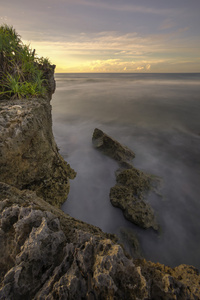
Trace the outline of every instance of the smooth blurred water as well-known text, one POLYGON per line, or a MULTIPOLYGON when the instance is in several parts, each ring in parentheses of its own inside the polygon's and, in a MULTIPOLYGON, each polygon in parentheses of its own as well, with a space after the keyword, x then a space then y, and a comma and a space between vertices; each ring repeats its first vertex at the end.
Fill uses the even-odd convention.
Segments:
POLYGON ((184 263, 193 265, 200 269, 200 125, 200 74, 56 74, 57 88, 52 100, 53 128, 55 138, 61 153, 77 172, 77 178, 71 182, 70 194, 62 209, 67 213, 74 217, 95 225, 107 232, 119 234, 121 228, 128 228, 133 230, 137 233, 145 258, 172 266, 184 263), (115 172, 118 167, 116 162, 103 155, 93 148, 91 139, 93 131, 96 127, 101 129, 134 151, 136 155, 134 162, 135 167, 160 177, 162 182, 158 194, 150 193, 147 200, 154 209, 162 229, 160 234, 156 234, 153 230, 143 230, 125 220, 120 209, 114 208, 111 204, 109 198, 109 190, 115 183, 115 172))

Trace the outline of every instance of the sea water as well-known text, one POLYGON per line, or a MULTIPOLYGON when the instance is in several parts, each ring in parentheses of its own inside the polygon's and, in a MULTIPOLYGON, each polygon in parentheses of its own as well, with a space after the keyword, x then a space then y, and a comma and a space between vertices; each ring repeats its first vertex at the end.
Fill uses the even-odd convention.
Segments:
POLYGON ((62 207, 63 211, 76 218, 99 227, 105 232, 114 233, 120 236, 121 229, 125 228, 135 232, 139 240, 142 253, 146 259, 166 264, 173 267, 181 263, 190 264, 200 268, 200 74, 127 74, 56 74, 56 92, 53 96, 52 102, 53 128, 54 135, 61 154, 77 173, 77 177, 70 182, 71 186, 68 198, 62 207), (147 173, 156 175, 160 182, 156 193, 150 192, 146 199, 153 208, 161 229, 160 233, 139 228, 125 219, 121 210, 112 206, 109 199, 110 188, 116 184, 115 172, 118 168, 117 162, 105 156, 95 149, 92 144, 92 135, 95 128, 100 129, 134 151, 136 156, 133 162, 135 167, 147 173))

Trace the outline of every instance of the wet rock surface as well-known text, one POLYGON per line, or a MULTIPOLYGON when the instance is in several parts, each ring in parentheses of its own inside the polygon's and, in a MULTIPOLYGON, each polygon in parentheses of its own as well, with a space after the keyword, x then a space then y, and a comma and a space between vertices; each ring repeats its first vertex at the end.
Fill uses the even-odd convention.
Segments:
POLYGON ((135 261, 124 253, 120 245, 116 244, 114 236, 103 233, 100 229, 74 219, 47 203, 33 192, 27 190, 21 191, 4 183, 0 183, 0 238, 1 242, 0 255, 0 280, 0 299, 83 299, 200 299, 200 276, 195 268, 183 265, 174 269, 142 260, 135 261))
POLYGON ((139 226, 145 229, 152 227, 153 229, 158 230, 159 228, 158 224, 156 220, 155 215, 153 210, 148 202, 144 201, 144 195, 150 190, 152 182, 152 177, 137 169, 133 166, 131 161, 135 156, 132 150, 129 149, 110 137, 99 129, 95 129, 92 138, 94 146, 105 154, 109 156, 118 161, 121 168, 117 173, 116 178, 117 184, 111 188, 110 193, 110 200, 113 206, 120 208, 123 212, 126 219, 139 226))

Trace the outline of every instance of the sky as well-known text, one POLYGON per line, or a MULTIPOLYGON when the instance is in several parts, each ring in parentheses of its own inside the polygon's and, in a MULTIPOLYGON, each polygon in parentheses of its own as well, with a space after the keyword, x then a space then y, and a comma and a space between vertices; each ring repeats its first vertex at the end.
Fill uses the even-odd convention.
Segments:
POLYGON ((200 72, 200 0, 83 0, 0 0, 0 24, 13 25, 25 44, 30 44, 31 48, 36 50, 38 56, 48 57, 52 64, 56 64, 56 73, 90 72, 131 73, 153 73, 200 72))

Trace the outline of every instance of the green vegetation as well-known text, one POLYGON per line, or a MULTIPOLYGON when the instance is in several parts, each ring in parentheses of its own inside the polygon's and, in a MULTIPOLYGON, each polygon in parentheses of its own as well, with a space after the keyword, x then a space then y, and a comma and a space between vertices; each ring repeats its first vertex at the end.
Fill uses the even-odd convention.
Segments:
POLYGON ((20 37, 13 28, 7 25, 5 25, 0 27, 0 99, 14 99, 36 97, 44 97, 47 93, 48 87, 48 83, 45 77, 45 74, 51 66, 49 60, 45 58, 38 58, 35 53, 35 50, 33 50, 28 46, 23 44, 20 37))

